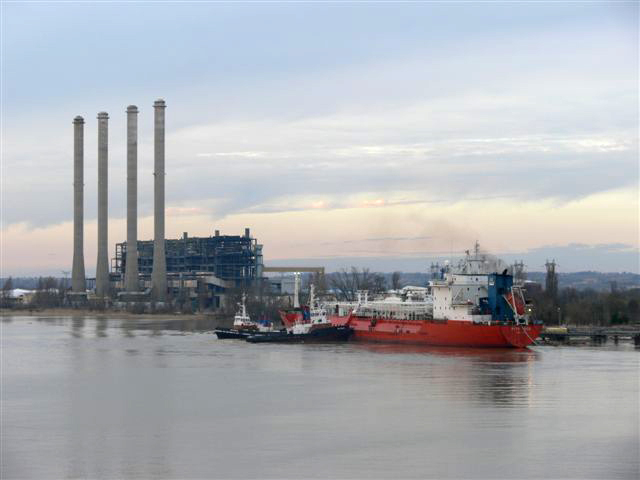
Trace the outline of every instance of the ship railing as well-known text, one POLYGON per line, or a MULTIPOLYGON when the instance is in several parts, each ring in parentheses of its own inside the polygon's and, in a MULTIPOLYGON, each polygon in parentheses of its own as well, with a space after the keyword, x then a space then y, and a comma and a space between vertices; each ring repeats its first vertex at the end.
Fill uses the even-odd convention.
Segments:
POLYGON ((457 306, 465 305, 470 306, 474 306, 475 304, 473 300, 471 299, 462 298, 460 299, 454 299, 450 305, 457 306))
POLYGON ((358 308, 359 311, 365 312, 369 311, 390 312, 413 312, 432 311, 432 305, 430 304, 422 306, 419 306, 415 304, 403 305, 392 305, 394 304, 385 305, 369 306, 363 305, 358 308))
POLYGON ((424 307, 418 308, 406 306, 388 306, 384 308, 375 308, 362 306, 357 309, 357 314, 363 316, 377 318, 385 318, 397 320, 425 320, 432 317, 432 308, 424 307))

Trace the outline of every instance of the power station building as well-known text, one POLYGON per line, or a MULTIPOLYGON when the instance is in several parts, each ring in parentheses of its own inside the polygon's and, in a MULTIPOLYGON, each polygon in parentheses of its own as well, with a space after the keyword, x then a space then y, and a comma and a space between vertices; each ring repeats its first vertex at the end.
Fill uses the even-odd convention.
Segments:
MULTIPOLYGON (((250 236, 250 229, 246 228, 244 235, 221 235, 217 229, 212 237, 189 237, 186 231, 180 239, 165 239, 165 251, 167 278, 167 284, 170 296, 191 301, 195 308, 218 308, 222 306, 226 293, 232 290, 247 289, 263 279, 263 264, 262 245, 250 236)), ((137 241, 137 266, 142 285, 146 288, 150 288, 153 269, 154 249, 154 240, 137 241)), ((127 242, 116 243, 115 256, 112 261, 112 271, 117 287, 121 284, 126 276, 127 266, 127 242)))
POLYGON ((94 296, 86 288, 93 289, 85 277, 84 250, 84 117, 76 116, 73 121, 74 221, 72 284, 69 300, 72 305, 81 305, 96 298, 108 305, 115 289, 119 303, 124 305, 135 303, 167 305, 176 304, 182 308, 189 303, 195 309, 216 309, 224 306, 228 294, 256 286, 262 287, 264 273, 262 247, 246 227, 244 235, 220 235, 218 229, 212 237, 191 237, 185 232, 181 239, 165 239, 165 100, 159 99, 153 103, 154 147, 154 239, 139 242, 137 234, 138 107, 130 104, 126 109, 127 121, 126 137, 127 147, 127 241, 116 245, 115 254, 109 272, 108 246, 108 112, 98 112, 98 251, 94 296), (126 248, 135 244, 137 248, 126 248))

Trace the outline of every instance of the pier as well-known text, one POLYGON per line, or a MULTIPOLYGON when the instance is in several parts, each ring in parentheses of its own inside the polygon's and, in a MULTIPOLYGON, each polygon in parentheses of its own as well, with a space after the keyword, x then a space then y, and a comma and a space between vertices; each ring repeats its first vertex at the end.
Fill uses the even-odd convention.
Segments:
POLYGON ((539 338, 546 342, 568 343, 573 339, 589 339, 596 344, 601 344, 605 343, 611 338, 616 345, 619 341, 630 339, 636 346, 640 347, 640 326, 632 327, 607 328, 603 327, 547 327, 540 333, 539 338))

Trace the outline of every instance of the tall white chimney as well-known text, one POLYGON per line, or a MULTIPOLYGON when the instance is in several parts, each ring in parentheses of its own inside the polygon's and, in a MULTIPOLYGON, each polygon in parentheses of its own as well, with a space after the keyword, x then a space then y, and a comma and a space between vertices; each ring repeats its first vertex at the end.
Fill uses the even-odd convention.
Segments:
POLYGON ((163 99, 159 99, 154 102, 154 226, 154 245, 152 279, 152 294, 155 301, 166 301, 167 287, 167 280, 165 246, 165 111, 166 105, 163 99))
POLYGON ((137 231, 137 130, 138 108, 134 105, 129 105, 126 110, 127 116, 127 242, 125 272, 125 291, 130 292, 135 292, 139 291, 138 270, 137 231))
POLYGON ((74 129, 74 224, 73 251, 72 276, 72 291, 76 293, 84 293, 86 290, 85 273, 83 250, 83 197, 84 177, 83 173, 84 119, 80 116, 76 116, 73 121, 74 129))
POLYGON ((97 117, 98 119, 98 222, 98 241, 96 275, 96 294, 99 296, 106 296, 109 291, 108 236, 108 121, 109 117, 106 112, 100 112, 97 117))

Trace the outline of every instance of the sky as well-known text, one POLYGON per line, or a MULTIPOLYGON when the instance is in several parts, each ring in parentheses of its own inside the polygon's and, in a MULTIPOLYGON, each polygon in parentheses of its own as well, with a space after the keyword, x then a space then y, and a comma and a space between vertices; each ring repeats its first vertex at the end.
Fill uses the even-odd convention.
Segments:
POLYGON ((545 258, 557 259, 561 270, 640 271, 638 2, 426 2, 422 3, 206 2, 2 2, 1 276, 56 274, 72 269, 73 116, 85 117, 85 262, 88 276, 95 272, 97 236, 97 111, 109 112, 109 256, 126 236, 126 105, 139 107, 139 239, 153 238, 153 100, 166 100, 166 236, 171 239, 183 235, 241 234, 247 226, 264 246, 265 264, 284 265, 291 262, 346 267, 359 261, 376 270, 426 271, 426 259, 455 256, 479 241, 484 250, 509 258, 522 258, 531 270, 541 270, 545 258))

